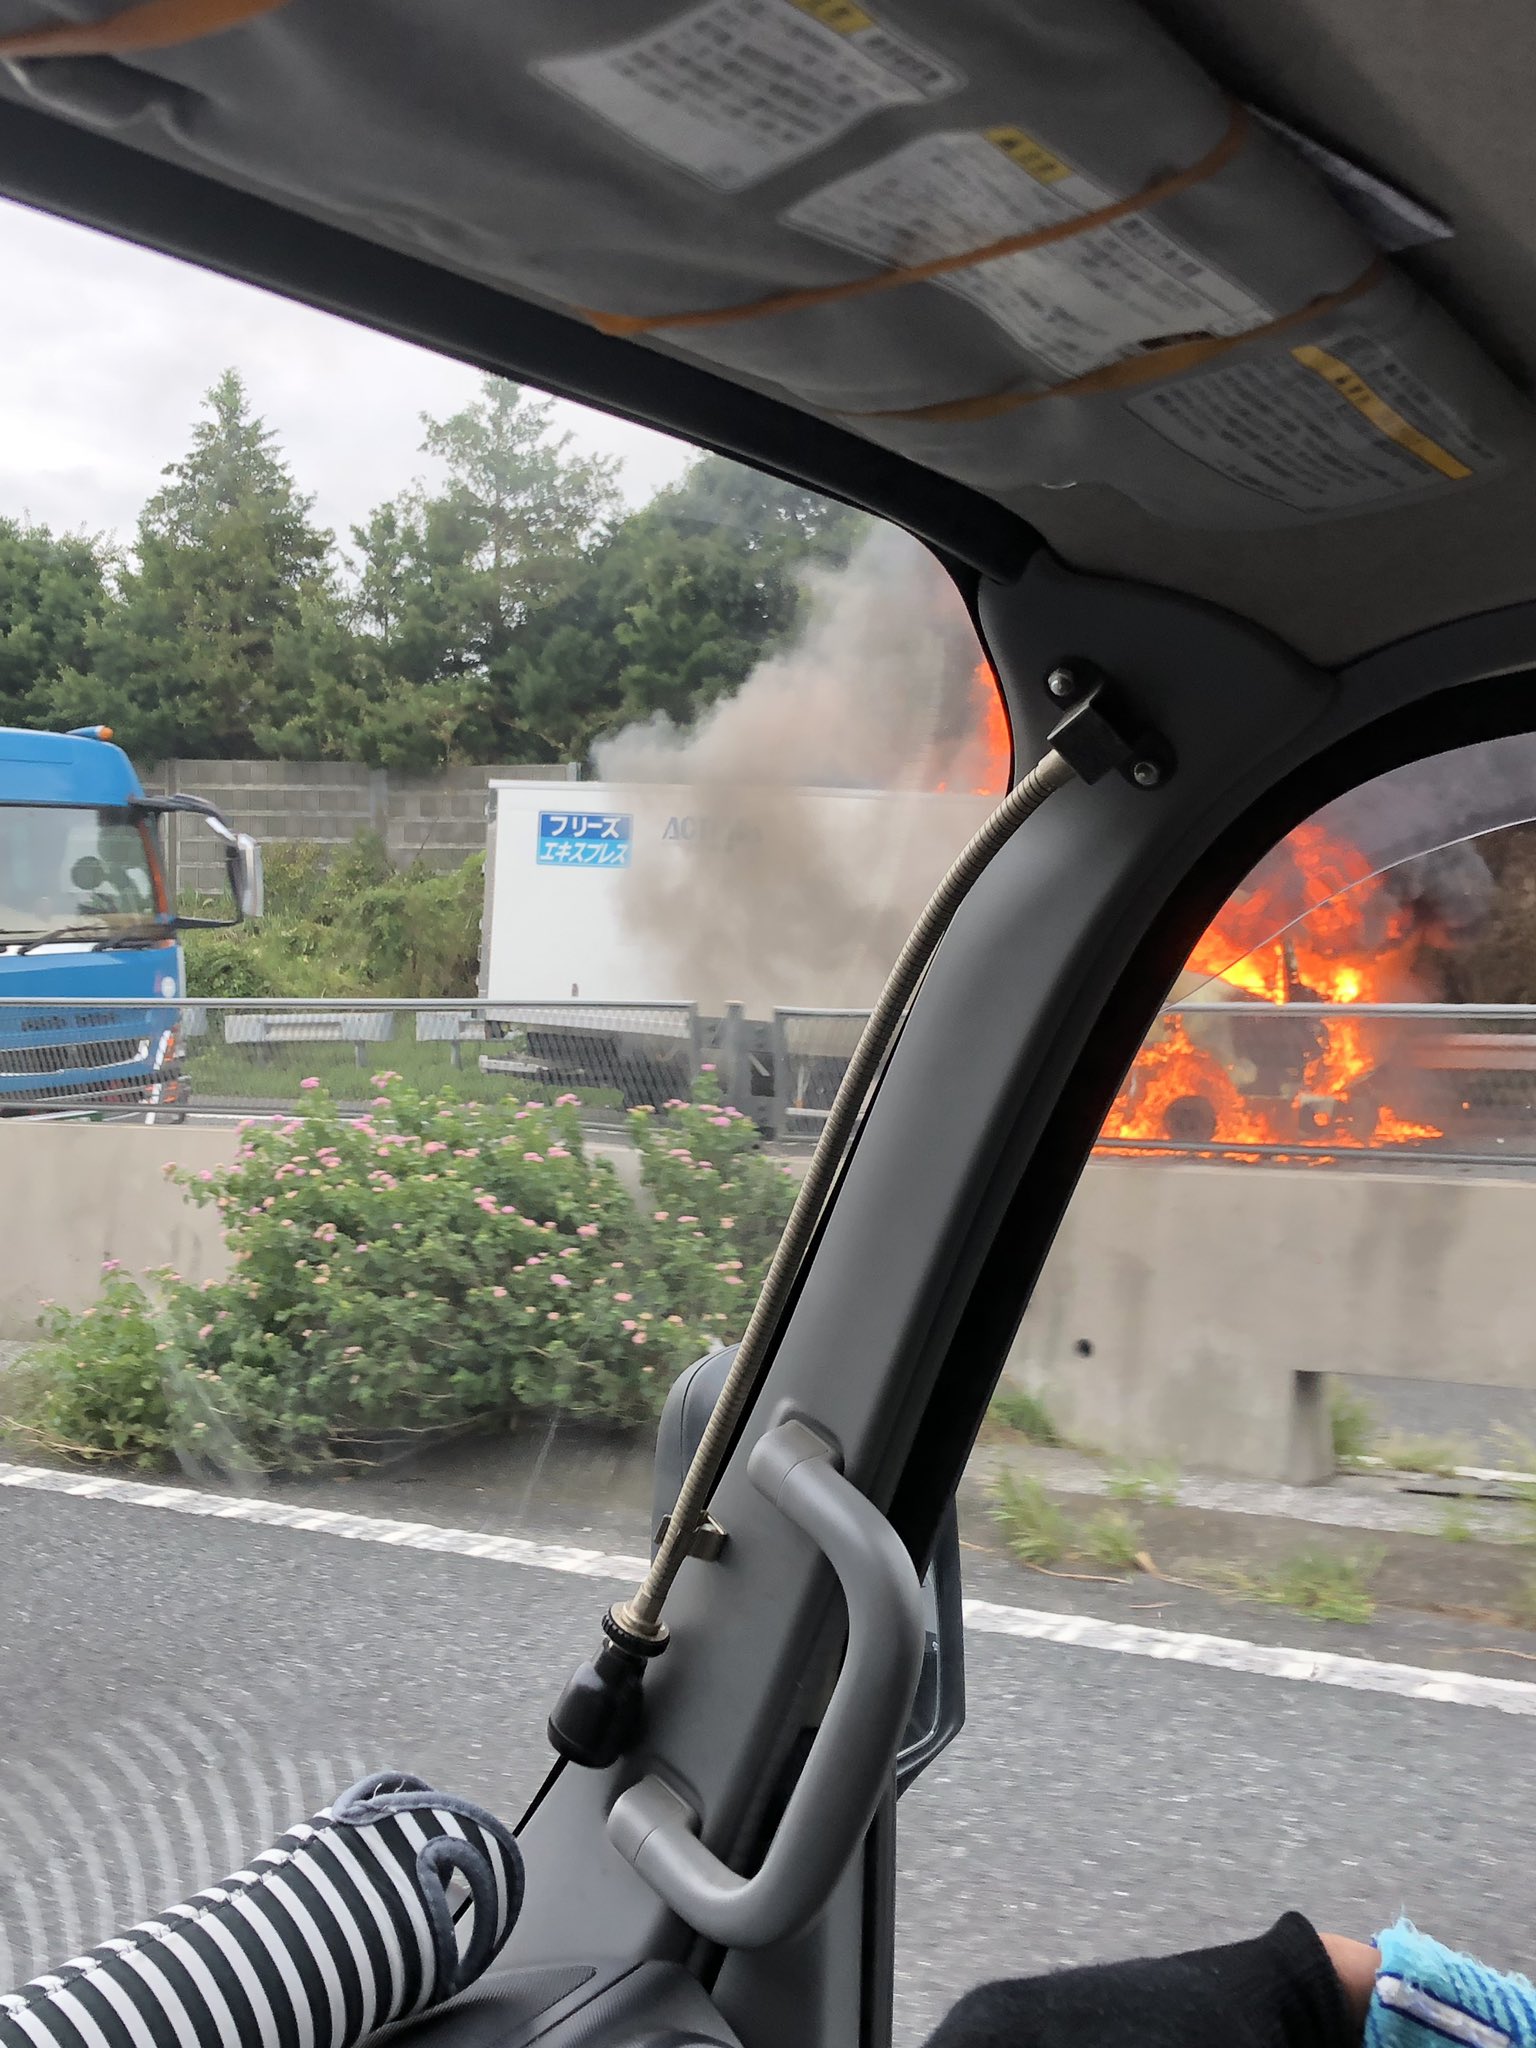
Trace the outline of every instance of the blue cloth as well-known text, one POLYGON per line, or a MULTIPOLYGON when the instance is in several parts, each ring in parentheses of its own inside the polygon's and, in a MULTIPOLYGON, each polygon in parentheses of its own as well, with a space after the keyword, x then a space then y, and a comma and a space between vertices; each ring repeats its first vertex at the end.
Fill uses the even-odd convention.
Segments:
POLYGON ((1536 1988, 1523 1976, 1502 1974, 1422 1933, 1403 1919, 1376 1938, 1381 1962, 1368 2015, 1365 2038, 1366 2048, 1483 2048, 1536 2048, 1536 1988))

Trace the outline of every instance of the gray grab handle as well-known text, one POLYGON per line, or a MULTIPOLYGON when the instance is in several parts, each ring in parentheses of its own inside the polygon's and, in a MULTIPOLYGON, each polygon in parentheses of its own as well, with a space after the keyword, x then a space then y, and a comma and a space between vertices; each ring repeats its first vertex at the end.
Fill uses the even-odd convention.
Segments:
POLYGON ((921 1665, 924 1638, 920 1583, 907 1551, 883 1515, 836 1468, 833 1449, 807 1426, 790 1420, 766 1432, 751 1451, 746 1472, 759 1491, 816 1543, 836 1572, 847 1605, 848 1635, 844 1661, 818 1732, 760 1869, 748 1878, 733 1871, 696 1837, 697 1818, 685 1802, 656 1776, 646 1777, 620 1795, 607 1818, 608 1839, 689 1926, 723 1947, 753 1948, 771 1945, 800 1930, 822 1907, 877 1810, 906 1724, 921 1665))

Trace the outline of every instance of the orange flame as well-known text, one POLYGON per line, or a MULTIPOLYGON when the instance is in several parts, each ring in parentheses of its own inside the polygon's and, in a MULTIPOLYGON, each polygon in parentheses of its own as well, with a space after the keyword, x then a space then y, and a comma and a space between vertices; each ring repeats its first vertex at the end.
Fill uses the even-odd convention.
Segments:
POLYGON ((948 793, 953 787, 980 796, 1001 796, 1009 788, 1012 760, 1012 736, 998 681, 990 665, 983 659, 976 664, 971 677, 969 711, 972 730, 944 759, 944 776, 932 784, 937 793, 948 793))
MULTIPOLYGON (((1234 1009, 1213 1020, 1175 1013, 1145 1043, 1105 1123, 1103 1136, 1204 1146, 1289 1145, 1325 1134, 1330 1148, 1396 1144, 1440 1137, 1441 1130, 1398 1113, 1382 1099, 1397 1031, 1389 1019, 1297 1018, 1284 1027, 1234 1009)), ((1197 992, 1203 1001, 1384 1003, 1413 995, 1414 919, 1359 851, 1313 822, 1297 828, 1284 844, 1283 859, 1270 863, 1225 905, 1190 955, 1184 981, 1208 984, 1197 992)))

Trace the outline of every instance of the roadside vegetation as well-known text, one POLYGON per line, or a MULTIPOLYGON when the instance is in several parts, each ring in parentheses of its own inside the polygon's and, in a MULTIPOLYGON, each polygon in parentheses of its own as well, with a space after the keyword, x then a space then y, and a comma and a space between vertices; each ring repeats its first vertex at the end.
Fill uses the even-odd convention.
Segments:
POLYGON ((211 1471, 302 1471, 329 1463, 368 1464, 409 1444, 556 1415, 620 1429, 653 1425, 671 1381, 687 1363, 738 1336, 795 1195, 786 1171, 763 1154, 752 1122, 721 1104, 711 1074, 702 1076, 691 1102, 631 1113, 645 1199, 637 1206, 606 1162, 586 1156, 574 1095, 550 1103, 423 1096, 386 1071, 366 1116, 343 1115, 314 1081, 302 1117, 248 1128, 230 1167, 175 1174, 190 1201, 218 1209, 230 1258, 228 1276, 195 1286, 177 1274, 105 1273, 98 1299, 84 1311, 46 1310, 43 1342, 6 1384, 5 1431, 15 1443, 55 1455, 153 1468, 177 1460, 211 1471))

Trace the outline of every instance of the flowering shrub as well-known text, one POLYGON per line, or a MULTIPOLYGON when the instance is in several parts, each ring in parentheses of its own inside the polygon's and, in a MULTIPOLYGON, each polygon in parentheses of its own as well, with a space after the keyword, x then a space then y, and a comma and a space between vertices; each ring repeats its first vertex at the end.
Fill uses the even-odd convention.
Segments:
POLYGON ((785 1167, 762 1154, 756 1125, 739 1111, 721 1104, 712 1069, 706 1068, 695 1086, 693 1102, 669 1101, 662 1117, 643 1107, 630 1113, 630 1131, 641 1157, 648 1207, 642 1218, 648 1269, 673 1310, 712 1329, 741 1331, 792 1206, 797 1187, 785 1167))
POLYGON ((795 1191, 782 1169, 762 1157, 751 1121, 723 1108, 707 1076, 694 1102, 633 1116, 646 1199, 637 1207, 609 1164, 586 1156, 573 1095, 549 1105, 503 1098, 486 1105, 420 1094, 386 1073, 369 1116, 343 1116, 318 1085, 307 1089, 303 1117, 245 1128, 237 1159, 224 1170, 176 1173, 192 1201, 218 1208, 232 1259, 227 1277, 195 1286, 170 1273, 156 1276, 155 1300, 136 1282, 113 1273, 91 1310, 50 1312, 23 1427, 57 1449, 153 1462, 182 1447, 223 1468, 302 1469, 332 1457, 365 1458, 402 1439, 550 1413, 629 1426, 653 1419, 674 1376, 689 1361, 740 1333, 795 1191))

